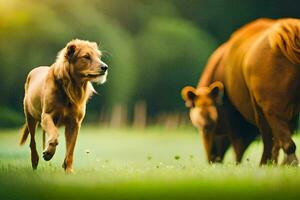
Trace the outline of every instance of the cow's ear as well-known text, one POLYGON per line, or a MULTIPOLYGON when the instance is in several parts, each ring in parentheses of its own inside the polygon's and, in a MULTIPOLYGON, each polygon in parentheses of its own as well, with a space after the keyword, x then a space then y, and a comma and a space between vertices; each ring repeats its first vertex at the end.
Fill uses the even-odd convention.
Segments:
POLYGON ((186 107, 190 108, 193 107, 194 107, 194 102, 197 96, 196 93, 196 89, 190 86, 187 86, 183 88, 181 92, 182 97, 185 102, 186 107))
POLYGON ((216 101, 216 103, 221 105, 222 103, 222 99, 224 92, 224 86, 222 82, 218 81, 217 81, 213 83, 209 86, 210 90, 210 94, 212 98, 216 101))

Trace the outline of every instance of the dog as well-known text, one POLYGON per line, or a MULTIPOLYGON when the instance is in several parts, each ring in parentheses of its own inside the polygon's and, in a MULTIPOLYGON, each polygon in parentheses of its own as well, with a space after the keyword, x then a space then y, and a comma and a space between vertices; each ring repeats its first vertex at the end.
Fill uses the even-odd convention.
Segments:
POLYGON ((86 110, 86 104, 88 100, 95 91, 91 83, 92 82, 103 84, 106 80, 108 72, 108 65, 101 61, 101 53, 96 43, 77 39, 69 42, 58 54, 56 61, 50 67, 46 66, 42 66, 35 68, 29 73, 25 84, 24 111, 26 122, 22 130, 20 145, 24 144, 29 134, 31 136, 30 140, 31 158, 32 168, 36 169, 38 165, 39 159, 38 153, 36 148, 35 133, 37 124, 40 124, 43 130, 43 135, 47 135, 46 149, 44 145, 43 157, 45 161, 49 161, 55 153, 58 142, 58 127, 65 125, 66 152, 64 161, 62 165, 66 172, 73 172, 73 154, 76 141, 86 110))

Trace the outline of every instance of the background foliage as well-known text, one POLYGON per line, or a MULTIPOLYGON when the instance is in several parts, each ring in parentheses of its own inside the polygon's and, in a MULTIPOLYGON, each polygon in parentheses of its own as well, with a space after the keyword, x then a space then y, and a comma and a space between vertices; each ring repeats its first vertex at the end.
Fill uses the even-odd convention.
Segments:
POLYGON ((285 0, 268 0, 264 1, 254 0, 189 0, 185 1, 179 0, 92 0, 88 1, 80 0, 25 0, 0 0, 0 122, 0 127, 6 127, 19 126, 22 122, 22 101, 24 93, 23 89, 26 75, 34 67, 42 65, 50 65, 54 62, 57 52, 64 47, 67 42, 74 38, 85 39, 98 42, 104 53, 104 60, 110 65, 108 82, 102 86, 97 86, 100 95, 94 97, 88 105, 88 120, 92 122, 98 121, 102 109, 108 112, 116 105, 123 105, 127 107, 130 115, 135 103, 140 100, 145 100, 149 115, 154 116, 163 112, 183 111, 184 107, 180 97, 180 89, 187 84, 195 85, 208 57, 215 48, 229 37, 230 33, 242 25, 256 18, 263 17, 299 17, 299 1, 285 0))

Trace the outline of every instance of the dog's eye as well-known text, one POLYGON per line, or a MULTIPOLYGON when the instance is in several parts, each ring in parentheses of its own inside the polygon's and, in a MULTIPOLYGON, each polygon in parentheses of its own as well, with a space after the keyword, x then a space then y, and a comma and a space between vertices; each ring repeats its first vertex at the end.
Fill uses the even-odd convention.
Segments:
POLYGON ((92 59, 91 58, 90 55, 87 54, 82 57, 88 60, 92 59))

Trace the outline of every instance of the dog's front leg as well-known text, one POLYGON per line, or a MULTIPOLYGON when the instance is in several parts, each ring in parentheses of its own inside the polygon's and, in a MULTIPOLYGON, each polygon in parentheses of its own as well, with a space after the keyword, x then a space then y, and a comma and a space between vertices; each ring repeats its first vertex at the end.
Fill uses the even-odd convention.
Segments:
POLYGON ((67 173, 72 173, 73 171, 73 166, 72 168, 73 162, 73 155, 76 142, 80 127, 80 123, 71 121, 71 122, 66 123, 65 131, 66 145, 66 153, 63 165, 63 167, 67 173))
POLYGON ((48 161, 52 158, 55 153, 56 149, 56 147, 58 144, 58 129, 55 125, 53 121, 53 119, 51 115, 47 113, 43 113, 42 116, 41 125, 43 129, 46 133, 48 137, 47 146, 43 153, 43 156, 44 160, 48 161))

